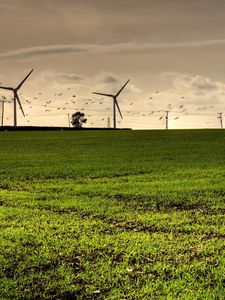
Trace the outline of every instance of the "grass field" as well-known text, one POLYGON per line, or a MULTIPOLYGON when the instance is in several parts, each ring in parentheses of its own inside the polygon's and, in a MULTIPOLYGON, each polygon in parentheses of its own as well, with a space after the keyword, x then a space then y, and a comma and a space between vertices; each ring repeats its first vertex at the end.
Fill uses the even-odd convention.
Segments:
POLYGON ((98 131, 52 132, 0 132, 0 184, 1 246, 0 250, 1 272, 0 290, 2 299, 225 299, 225 133, 221 130, 172 130, 170 131, 98 131))

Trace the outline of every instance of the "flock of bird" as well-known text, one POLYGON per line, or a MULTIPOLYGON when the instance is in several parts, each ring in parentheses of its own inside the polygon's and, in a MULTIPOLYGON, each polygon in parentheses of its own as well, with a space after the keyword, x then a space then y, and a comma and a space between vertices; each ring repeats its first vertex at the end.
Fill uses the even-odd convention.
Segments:
MULTIPOLYGON (((99 121, 108 121, 108 117, 102 117, 112 110, 105 98, 105 97, 98 98, 94 97, 90 98, 82 98, 78 97, 75 92, 70 90, 73 88, 68 87, 65 91, 55 92, 51 95, 52 100, 44 101, 45 93, 39 91, 33 98, 25 99, 26 98, 23 93, 19 93, 19 96, 22 96, 24 104, 29 112, 35 107, 41 109, 42 115, 33 115, 29 113, 24 114, 27 118, 32 117, 53 116, 66 115, 68 116, 76 111, 82 111, 86 113, 87 118, 91 119, 90 124, 94 125, 93 117, 96 122, 96 116, 99 116, 99 121), (61 98, 68 100, 60 101, 61 98), (98 108, 101 104, 102 109, 98 108), (61 105, 55 105, 59 103, 61 105)), ((123 111, 127 116, 146 117, 153 116, 159 120, 168 119, 168 113, 177 114, 170 119, 177 120, 182 116, 187 115, 201 115, 201 113, 215 107, 211 105, 209 106, 198 107, 195 112, 189 113, 187 107, 181 102, 184 102, 185 96, 181 96, 179 100, 180 104, 176 107, 169 103, 164 109, 162 109, 147 111, 141 111, 135 108, 135 101, 129 103, 125 105, 128 109, 123 111)), ((156 100, 158 104, 160 101, 160 91, 158 90, 147 99, 147 103, 156 100)), ((0 102, 5 103, 12 103, 16 99, 8 99, 7 95, 2 95, 0 102)), ((115 97, 115 96, 107 94, 93 93, 99 95, 115 97)), ((27 123, 29 123, 31 119, 27 119, 27 123)), ((9 116, 5 119, 9 120, 9 116)), ((119 125, 122 121, 118 121, 119 125)), ((209 125, 209 122, 205 123, 209 125)), ((124 87, 128 82, 128 80, 124 87)))
MULTIPOLYGON (((108 118, 101 118, 102 113, 111 111, 111 107, 107 106, 103 110, 97 109, 88 109, 93 105, 91 104, 97 105, 104 105, 104 98, 101 98, 101 100, 94 98, 89 99, 83 98, 78 99, 77 95, 73 94, 70 97, 71 99, 64 102, 59 105, 54 105, 54 101, 58 103, 57 98, 56 101, 48 100, 43 103, 43 99, 41 99, 43 94, 42 92, 38 92, 38 94, 32 99, 26 99, 24 104, 30 109, 37 107, 42 108, 44 115, 39 116, 41 117, 45 115, 48 116, 59 116, 58 112, 62 112, 64 113, 70 111, 71 113, 75 111, 80 111, 89 112, 86 116, 90 118, 91 117, 97 115, 95 114, 93 115, 89 113, 92 112, 101 112, 99 120, 102 121, 106 121, 108 118), (47 114, 50 112, 57 112, 57 114, 47 114), (81 106, 78 102, 84 102, 81 106), (77 97, 77 100, 72 100, 77 97), (42 102, 42 104, 39 103, 42 102)), ((127 116, 139 116, 141 117, 154 116, 161 120, 165 118, 165 111, 176 113, 180 114, 171 118, 174 120, 178 120, 181 115, 189 115, 188 110, 184 104, 181 104, 177 107, 173 107, 171 103, 167 105, 166 109, 156 110, 152 110, 148 112, 144 111, 131 110, 129 107, 135 107, 134 102, 128 103, 128 110, 124 111, 127 116)), ((196 112, 202 112, 215 107, 211 105, 197 108, 196 112)), ((3 95, 0 100, 6 103, 12 103, 14 99, 7 100, 7 96, 3 95)), ((53 93, 54 97, 63 97, 64 93, 60 92, 61 93, 53 93)), ((151 100, 155 99, 155 95, 148 98, 151 100)), ((159 94, 160 92, 156 90, 155 94, 159 94)), ((26 113, 26 117, 29 117, 28 113, 26 113)), ((94 121, 89 124, 94 125, 94 121)), ((20 96, 23 96, 23 93, 20 93, 20 96)), ((180 99, 184 99, 183 95, 180 99)), ((9 120, 8 116, 5 120, 9 120)), ((27 119, 27 123, 31 122, 27 119)), ((118 121, 119 125, 122 121, 118 121)), ((35 115, 30 115, 30 116, 35 117, 35 115)), ((66 89, 70 91, 70 88, 66 89)), ((209 125, 209 122, 205 123, 209 125)), ((192 115, 196 113, 191 113, 192 115)), ((200 115, 199 113, 197 114, 195 115, 200 115)))

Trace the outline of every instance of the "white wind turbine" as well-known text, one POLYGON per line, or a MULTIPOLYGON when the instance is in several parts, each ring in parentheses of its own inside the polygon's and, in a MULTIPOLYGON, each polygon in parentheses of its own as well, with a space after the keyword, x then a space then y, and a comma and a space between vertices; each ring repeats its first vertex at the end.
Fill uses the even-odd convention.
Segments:
POLYGON ((33 71, 33 68, 29 73, 21 82, 16 88, 10 87, 8 87, 0 86, 0 89, 8 90, 13 92, 14 111, 14 127, 17 127, 17 101, 18 103, 20 108, 24 117, 25 117, 25 114, 17 92, 33 71))
POLYGON ((113 99, 113 126, 115 130, 116 128, 116 106, 117 108, 122 119, 123 119, 121 111, 117 101, 117 98, 122 91, 128 83, 131 80, 129 79, 115 95, 111 94, 107 94, 103 93, 93 92, 93 94, 94 94, 110 97, 113 99))

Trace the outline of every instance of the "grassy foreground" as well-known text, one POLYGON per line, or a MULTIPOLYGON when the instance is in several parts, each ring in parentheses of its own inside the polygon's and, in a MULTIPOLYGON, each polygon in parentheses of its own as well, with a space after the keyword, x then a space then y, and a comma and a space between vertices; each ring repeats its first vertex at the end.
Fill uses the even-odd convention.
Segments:
POLYGON ((38 132, 0 132, 0 224, 1 228, 0 259, 1 270, 0 289, 0 299, 224 299, 225 288, 225 134, 222 130, 179 130, 175 131, 132 131, 38 132))

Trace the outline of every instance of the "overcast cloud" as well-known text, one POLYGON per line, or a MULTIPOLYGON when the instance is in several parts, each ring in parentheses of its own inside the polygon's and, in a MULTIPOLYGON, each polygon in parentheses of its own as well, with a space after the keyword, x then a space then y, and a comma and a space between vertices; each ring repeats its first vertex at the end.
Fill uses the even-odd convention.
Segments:
MULTIPOLYGON (((96 98, 97 102, 86 105, 87 99, 93 98, 92 90, 115 92, 130 77, 130 82, 119 99, 124 116, 121 126, 131 126, 135 128, 160 128, 164 126, 163 119, 159 120, 163 111, 169 109, 172 115, 179 114, 179 118, 170 121, 171 128, 204 127, 214 127, 218 126, 217 113, 225 110, 224 100, 225 96, 225 62, 224 58, 225 46, 225 0, 191 0, 187 1, 175 0, 68 0, 0 0, 0 41, 0 81, 5 85, 16 85, 34 67, 34 71, 21 90, 21 98, 28 115, 25 120, 19 115, 19 124, 55 124, 55 119, 61 125, 65 125, 67 114, 82 108, 89 114, 89 125, 105 126, 112 113, 110 104, 107 100, 96 98), (77 101, 75 106, 64 103, 72 103, 75 93, 77 101), (66 106, 72 109, 57 110, 57 106, 66 106), (51 101, 51 108, 44 107, 47 101, 51 101), (39 113, 45 116, 37 118, 39 113), (27 98, 33 105, 26 102, 27 98), (27 119, 30 115, 29 123, 27 119)), ((9 103, 6 111, 8 123, 12 121, 12 110, 9 103)))

